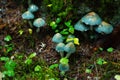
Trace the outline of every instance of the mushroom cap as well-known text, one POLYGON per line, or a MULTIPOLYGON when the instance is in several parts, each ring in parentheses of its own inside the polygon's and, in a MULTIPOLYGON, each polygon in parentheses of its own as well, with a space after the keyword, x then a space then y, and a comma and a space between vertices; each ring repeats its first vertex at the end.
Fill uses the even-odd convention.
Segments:
POLYGON ((99 25, 102 21, 103 20, 99 17, 100 16, 95 13, 95 12, 91 12, 87 14, 81 18, 81 21, 87 25, 92 25, 90 26, 99 25))
POLYGON ((31 4, 28 9, 28 11, 33 12, 35 12, 39 9, 38 6, 34 5, 36 4, 31 4))
POLYGON ((66 44, 64 48, 64 52, 65 51, 70 54, 75 52, 76 50, 75 46, 73 42, 70 42, 66 44))
POLYGON ((22 16, 23 19, 33 19, 34 17, 34 15, 29 11, 27 11, 23 13, 22 16))
POLYGON ((60 33, 56 33, 53 37, 52 40, 53 42, 58 43, 63 42, 64 38, 63 37, 60 33))
POLYGON ((65 72, 69 70, 69 64, 59 64, 59 69, 60 71, 64 71, 65 72))
POLYGON ((75 30, 77 30, 83 32, 88 30, 90 28, 88 28, 80 21, 78 21, 74 26, 75 30))
POLYGON ((64 50, 65 44, 63 43, 58 43, 55 49, 56 49, 57 52, 63 52, 64 50))
POLYGON ((102 21, 102 23, 96 28, 95 29, 96 32, 101 33, 110 34, 113 30, 113 26, 110 24, 104 21, 102 21))
POLYGON ((38 18, 34 20, 33 25, 36 27, 40 27, 45 26, 45 20, 41 18, 38 18))

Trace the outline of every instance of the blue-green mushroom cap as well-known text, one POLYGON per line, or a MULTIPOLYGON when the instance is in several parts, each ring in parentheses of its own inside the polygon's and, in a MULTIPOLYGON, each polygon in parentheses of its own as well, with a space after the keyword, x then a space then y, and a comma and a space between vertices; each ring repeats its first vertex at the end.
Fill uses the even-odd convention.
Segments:
POLYGON ((22 16, 23 19, 34 19, 34 15, 29 11, 27 11, 23 13, 22 16))
POLYGON ((46 25, 44 24, 46 24, 44 19, 40 18, 38 18, 34 20, 33 25, 36 27, 41 27, 46 25))
POLYGON ((95 27, 95 31, 102 34, 102 33, 106 34, 110 34, 113 30, 113 26, 111 24, 104 22, 106 21, 101 21, 103 22, 96 28, 95 27))
POLYGON ((55 48, 57 52, 64 52, 64 50, 65 44, 63 43, 59 43, 55 46, 57 47, 55 48))
POLYGON ((60 71, 64 71, 65 72, 69 70, 69 64, 59 64, 59 69, 60 71))
POLYGON ((38 6, 37 6, 33 4, 31 4, 28 9, 28 11, 33 12, 35 12, 39 9, 38 6))
POLYGON ((77 30, 83 32, 88 30, 90 28, 88 28, 80 21, 78 21, 74 26, 75 30, 77 30))
POLYGON ((102 21, 103 20, 99 17, 100 16, 95 13, 95 12, 91 12, 87 14, 81 18, 81 21, 87 25, 94 26, 95 25, 99 25, 102 21))
POLYGON ((53 37, 52 40, 53 42, 58 43, 63 42, 64 38, 63 37, 60 33, 56 33, 53 37))
POLYGON ((69 54, 74 53, 76 50, 75 46, 73 42, 70 42, 66 44, 64 48, 64 51, 68 53, 69 54))

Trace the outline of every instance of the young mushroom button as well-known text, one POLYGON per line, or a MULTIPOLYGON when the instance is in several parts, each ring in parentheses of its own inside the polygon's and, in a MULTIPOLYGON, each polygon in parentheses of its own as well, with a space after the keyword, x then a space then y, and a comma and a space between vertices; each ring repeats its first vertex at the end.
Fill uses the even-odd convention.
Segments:
POLYGON ((96 32, 103 34, 110 34, 113 30, 113 26, 110 24, 104 21, 102 21, 102 23, 96 28, 95 29, 96 32))
POLYGON ((63 37, 60 33, 56 33, 53 37, 52 40, 53 42, 58 43, 63 42, 64 38, 63 37))

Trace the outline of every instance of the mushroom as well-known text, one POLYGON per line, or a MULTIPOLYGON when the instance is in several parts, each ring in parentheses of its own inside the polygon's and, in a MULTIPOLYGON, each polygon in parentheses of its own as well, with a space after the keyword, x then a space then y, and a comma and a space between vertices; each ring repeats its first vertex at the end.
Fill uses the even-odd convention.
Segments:
POLYGON ((101 24, 102 20, 99 16, 99 14, 98 16, 95 12, 91 12, 87 14, 81 18, 81 22, 85 23, 86 25, 90 25, 90 30, 93 30, 93 26, 101 24))
POLYGON ((37 28, 36 32, 39 32, 40 28, 41 27, 46 25, 44 24, 46 24, 44 19, 40 18, 38 18, 34 20, 33 24, 36 28, 37 26, 37 28))
POLYGON ((88 30, 88 28, 79 20, 74 26, 75 30, 77 30, 83 32, 88 30))
POLYGON ((32 27, 32 23, 31 23, 30 19, 34 19, 34 15, 29 11, 27 11, 22 14, 22 18, 28 20, 29 25, 32 27))
POLYGON ((66 58, 62 58, 60 59, 59 70, 61 71, 61 75, 64 75, 65 72, 69 70, 69 64, 67 63, 70 61, 66 58))
POLYGON ((33 12, 35 12, 39 9, 38 6, 34 5, 36 4, 31 4, 28 9, 28 11, 33 12))
POLYGON ((29 19, 27 20, 32 19, 34 18, 34 15, 29 11, 27 11, 23 13, 22 16, 23 19, 29 19))
POLYGON ((56 33, 53 37, 52 40, 53 42, 58 43, 63 42, 64 38, 63 37, 60 33, 56 33))
POLYGON ((60 53, 61 57, 65 56, 64 55, 64 50, 65 44, 63 43, 58 43, 55 49, 56 51, 60 53))
POLYGON ((95 31, 102 34, 102 33, 105 34, 110 34, 113 30, 113 26, 110 24, 104 21, 102 21, 102 22, 96 29, 95 27, 95 31))
POLYGON ((67 52, 66 58, 69 58, 70 55, 76 51, 76 50, 75 46, 73 42, 70 42, 66 44, 64 48, 64 51, 67 52))

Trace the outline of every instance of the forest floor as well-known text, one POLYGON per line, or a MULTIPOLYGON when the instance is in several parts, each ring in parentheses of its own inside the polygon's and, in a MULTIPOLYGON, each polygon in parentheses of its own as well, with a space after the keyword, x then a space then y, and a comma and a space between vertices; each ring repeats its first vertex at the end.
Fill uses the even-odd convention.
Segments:
MULTIPOLYGON (((11 35, 12 37, 12 44, 13 42, 15 46, 13 51, 9 54, 21 53, 25 53, 26 55, 32 52, 36 52, 38 57, 39 56, 41 57, 48 63, 46 64, 51 65, 55 63, 59 63, 60 56, 55 50, 55 45, 52 41, 52 38, 54 34, 50 28, 48 27, 50 26, 46 26, 42 29, 41 29, 39 33, 36 33, 34 28, 32 34, 29 34, 29 26, 26 22, 25 23, 21 17, 23 7, 19 5, 18 7, 14 2, 9 2, 5 5, 1 3, 0 5, 0 9, 4 9, 0 12, 0 43, 1 45, 5 45, 4 38, 7 35, 11 35), (19 35, 19 31, 22 30, 24 31, 22 35, 19 35), (42 43, 46 45, 43 48, 41 47, 42 43)), ((81 45, 77 46, 77 50, 75 54, 72 54, 71 58, 70 56, 70 70, 67 72, 66 73, 68 80, 73 80, 71 79, 78 80, 99 80, 99 78, 102 78, 102 80, 114 80, 114 76, 117 74, 120 74, 120 50, 117 46, 115 47, 113 52, 110 53, 106 51, 107 48, 105 47, 103 51, 97 53, 98 49, 99 51, 99 46, 103 39, 93 43, 87 42, 80 42, 80 44, 81 45), (98 58, 100 58, 104 59, 107 63, 103 65, 97 65, 96 62, 98 58), (94 66, 91 73, 86 73, 86 68, 91 68, 92 66, 93 64, 94 66)), ((1 50, 0 53, 1 57, 4 51, 5 50, 1 50)), ((78 38, 80 38, 79 35, 78 38)), ((111 47, 113 46, 108 46, 111 47)))

